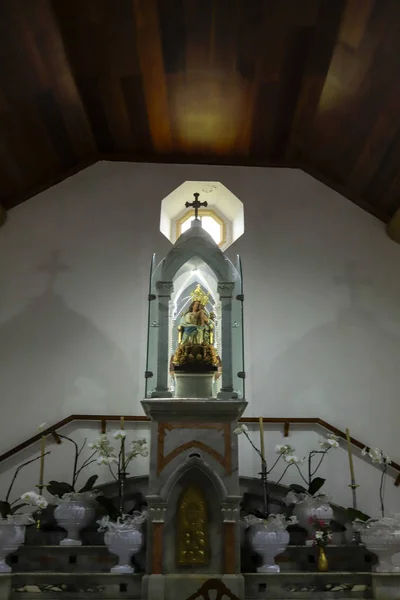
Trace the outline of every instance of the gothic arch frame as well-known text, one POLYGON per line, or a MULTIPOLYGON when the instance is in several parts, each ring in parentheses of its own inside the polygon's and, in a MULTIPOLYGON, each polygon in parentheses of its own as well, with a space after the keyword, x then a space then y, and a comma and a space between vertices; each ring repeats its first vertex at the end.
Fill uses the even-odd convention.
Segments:
POLYGON ((219 500, 221 503, 225 501, 228 495, 228 492, 225 485, 222 480, 214 470, 205 462, 203 458, 195 457, 188 457, 183 464, 181 464, 167 481, 160 491, 160 494, 167 506, 171 495, 171 494, 180 480, 189 472, 195 470, 199 471, 210 481, 218 495, 219 500))

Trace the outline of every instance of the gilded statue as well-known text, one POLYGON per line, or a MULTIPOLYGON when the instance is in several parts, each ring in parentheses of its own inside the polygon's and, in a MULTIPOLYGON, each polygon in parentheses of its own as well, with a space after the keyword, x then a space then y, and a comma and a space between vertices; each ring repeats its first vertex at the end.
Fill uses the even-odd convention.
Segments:
POLYGON ((199 283, 193 292, 191 292, 191 302, 188 310, 182 314, 178 328, 178 347, 172 359, 175 370, 182 369, 189 371, 194 370, 216 370, 220 362, 214 346, 214 338, 215 316, 213 312, 208 313, 206 306, 209 300, 209 293, 204 293, 199 283))
POLYGON ((197 486, 189 486, 182 494, 178 503, 177 546, 177 561, 180 566, 205 565, 209 562, 209 552, 208 519, 206 503, 203 493, 197 486))

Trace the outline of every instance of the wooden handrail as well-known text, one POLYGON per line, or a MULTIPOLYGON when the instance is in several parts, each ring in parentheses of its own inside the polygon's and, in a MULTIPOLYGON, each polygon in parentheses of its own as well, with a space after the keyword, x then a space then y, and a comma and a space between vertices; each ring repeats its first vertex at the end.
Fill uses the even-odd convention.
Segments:
MULTIPOLYGON (((0 455, 0 463, 27 448, 40 440, 43 435, 52 435, 59 429, 75 421, 99 421, 103 430, 105 422, 112 421, 119 421, 122 416, 126 422, 150 422, 150 419, 145 415, 84 415, 71 415, 40 432, 6 452, 0 455)), ((282 424, 284 427, 284 435, 288 436, 290 425, 313 424, 321 427, 329 431, 343 440, 347 439, 345 433, 322 419, 316 418, 289 418, 266 417, 262 420, 266 424, 282 424)), ((389 467, 397 472, 395 483, 396 487, 400 485, 400 464, 392 461, 389 467)), ((259 417, 241 417, 240 422, 247 424, 254 424, 259 423, 259 417)), ((367 446, 367 445, 350 436, 350 443, 361 450, 367 446)))

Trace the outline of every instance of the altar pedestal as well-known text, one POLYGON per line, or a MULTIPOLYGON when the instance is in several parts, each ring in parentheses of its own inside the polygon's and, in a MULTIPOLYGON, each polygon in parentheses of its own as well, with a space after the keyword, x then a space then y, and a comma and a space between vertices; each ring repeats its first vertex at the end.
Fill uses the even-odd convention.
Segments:
MULTIPOLYGON (((141 404, 151 420, 150 469, 149 475, 146 573, 143 579, 142 600, 185 600, 209 580, 218 580, 240 599, 244 599, 244 582, 240 566, 240 497, 238 473, 238 441, 234 431, 247 403, 240 400, 225 401, 207 397, 206 398, 145 399, 141 404)), ((194 374, 194 378, 201 377, 206 380, 203 374, 194 374)), ((208 379, 212 382, 214 374, 207 374, 208 379)))
POLYGON ((215 376, 215 372, 199 373, 186 373, 174 372, 175 382, 175 397, 180 398, 211 398, 214 396, 213 389, 213 385, 215 376))

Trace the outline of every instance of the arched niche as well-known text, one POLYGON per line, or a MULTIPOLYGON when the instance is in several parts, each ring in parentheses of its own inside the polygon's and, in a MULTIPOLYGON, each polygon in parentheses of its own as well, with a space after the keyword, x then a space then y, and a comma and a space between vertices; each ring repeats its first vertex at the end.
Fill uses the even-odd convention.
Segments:
POLYGON ((223 520, 221 510, 222 501, 227 495, 226 488, 220 479, 206 463, 201 458, 195 457, 185 462, 168 481, 161 491, 161 496, 166 500, 166 510, 163 540, 163 569, 165 573, 185 573, 189 572, 204 573, 217 573, 222 572, 223 564, 223 520), (185 493, 196 488, 200 490, 205 506, 204 512, 207 516, 207 521, 205 529, 209 551, 206 564, 186 565, 180 564, 178 551, 181 546, 178 536, 182 530, 180 526, 182 517, 179 512, 185 493))
POLYGON ((189 230, 183 233, 163 261, 161 271, 161 279, 164 281, 173 281, 182 267, 190 260, 196 257, 204 262, 211 270, 215 275, 217 281, 227 281, 231 279, 233 274, 232 271, 233 266, 218 247, 210 236, 201 226, 200 221, 193 221, 192 226, 189 230))

